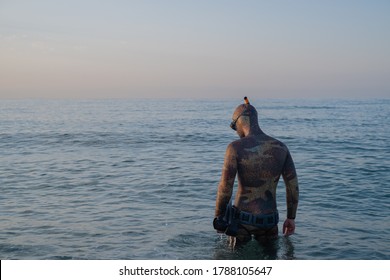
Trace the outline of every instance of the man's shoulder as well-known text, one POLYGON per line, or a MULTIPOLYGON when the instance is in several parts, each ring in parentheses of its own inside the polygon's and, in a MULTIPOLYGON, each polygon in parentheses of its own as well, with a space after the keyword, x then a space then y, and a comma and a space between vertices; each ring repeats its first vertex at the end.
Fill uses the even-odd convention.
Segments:
POLYGON ((236 150, 250 146, 268 143, 275 147, 276 146, 285 150, 288 151, 288 147, 285 143, 278 139, 265 134, 264 134, 260 137, 246 137, 235 140, 228 144, 228 149, 231 149, 236 150))
POLYGON ((227 148, 230 149, 236 149, 240 146, 242 145, 241 140, 242 139, 238 139, 238 140, 233 141, 228 144, 227 148))
POLYGON ((240 138, 240 139, 230 142, 227 146, 227 151, 233 152, 236 153, 243 149, 246 146, 243 140, 245 138, 240 138))
POLYGON ((289 152, 289 150, 286 144, 285 144, 281 141, 277 139, 274 138, 272 145, 277 147, 278 148, 282 150, 286 153, 288 154, 289 152))
POLYGON ((268 137, 268 141, 275 145, 276 145, 287 148, 287 146, 281 141, 273 137, 269 136, 268 137))

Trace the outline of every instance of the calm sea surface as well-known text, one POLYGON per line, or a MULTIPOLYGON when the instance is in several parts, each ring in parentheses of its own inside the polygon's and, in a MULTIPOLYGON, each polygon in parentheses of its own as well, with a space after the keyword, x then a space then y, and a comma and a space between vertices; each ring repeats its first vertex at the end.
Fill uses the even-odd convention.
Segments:
MULTIPOLYGON (((250 100, 259 111, 260 125, 266 133, 284 142, 290 148, 298 173, 301 193, 296 223, 296 234, 288 238, 282 237, 272 244, 262 246, 253 241, 243 247, 232 250, 226 245, 226 238, 215 233, 212 227, 216 190, 220 175, 226 146, 238 137, 229 127, 232 113, 241 100, 224 101, 174 100, 153 101, 137 100, 0 100, 0 259, 390 259, 390 100, 258 100, 250 100)), ((285 192, 284 184, 281 179, 277 193, 278 207, 282 218, 286 215, 285 192)))

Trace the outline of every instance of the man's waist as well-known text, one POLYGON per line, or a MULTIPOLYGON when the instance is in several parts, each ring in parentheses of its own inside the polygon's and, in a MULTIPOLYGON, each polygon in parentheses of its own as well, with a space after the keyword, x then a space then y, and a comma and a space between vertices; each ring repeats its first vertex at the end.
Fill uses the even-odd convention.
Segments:
POLYGON ((279 221, 279 215, 277 210, 272 213, 264 214, 253 214, 249 212, 239 210, 236 217, 238 218, 241 224, 252 225, 258 227, 269 227, 277 225, 279 221))

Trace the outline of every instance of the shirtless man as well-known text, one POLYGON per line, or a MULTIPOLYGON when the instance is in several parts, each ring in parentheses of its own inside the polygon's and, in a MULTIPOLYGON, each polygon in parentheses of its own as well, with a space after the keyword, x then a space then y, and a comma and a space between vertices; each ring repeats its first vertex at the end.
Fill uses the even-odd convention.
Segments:
POLYGON ((231 128, 237 131, 240 139, 229 144, 226 151, 222 173, 217 192, 214 227, 220 233, 224 232, 228 235, 236 237, 235 241, 244 242, 251 240, 253 234, 256 240, 273 239, 278 236, 278 228, 277 224, 279 219, 276 202, 276 188, 281 174, 286 186, 287 218, 283 225, 283 233, 287 236, 293 234, 295 230, 295 219, 298 203, 299 192, 297 176, 292 158, 286 145, 279 141, 267 135, 260 129, 256 110, 245 97, 245 103, 237 107, 234 113, 231 128), (232 207, 227 207, 232 196, 234 181, 238 173, 238 190, 232 207), (229 221, 228 215, 235 221, 229 221))

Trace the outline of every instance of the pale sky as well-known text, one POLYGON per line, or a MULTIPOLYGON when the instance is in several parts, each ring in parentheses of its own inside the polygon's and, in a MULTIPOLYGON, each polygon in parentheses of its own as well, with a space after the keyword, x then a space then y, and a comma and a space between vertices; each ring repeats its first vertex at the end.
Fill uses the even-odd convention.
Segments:
POLYGON ((241 98, 245 95, 258 98, 344 97, 353 98, 390 98, 390 1, 370 0, 365 1, 327 0, 322 1, 220 0, 140 0, 136 1, 126 0, 0 0, 0 98, 129 98, 133 97, 162 98, 241 98))

